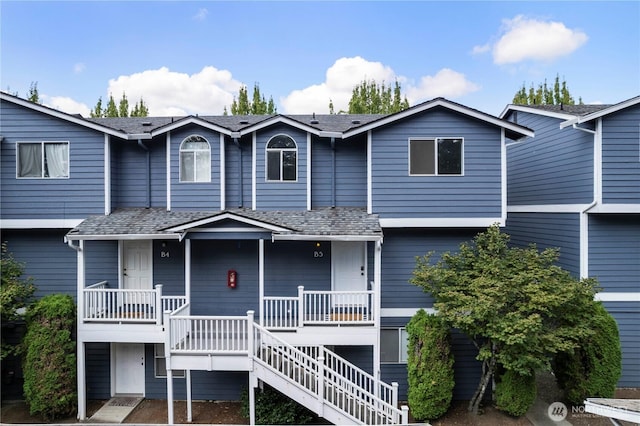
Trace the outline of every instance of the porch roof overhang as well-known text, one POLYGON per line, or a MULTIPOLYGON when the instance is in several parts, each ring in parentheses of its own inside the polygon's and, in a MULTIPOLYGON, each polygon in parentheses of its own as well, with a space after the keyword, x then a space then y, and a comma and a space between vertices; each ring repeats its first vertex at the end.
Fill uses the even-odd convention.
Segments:
POLYGON ((129 240, 133 239, 180 240, 188 238, 190 233, 214 232, 221 234, 237 235, 242 229, 263 235, 271 235, 272 241, 281 240, 299 240, 382 241, 382 229, 377 215, 368 214, 365 209, 339 207, 300 211, 276 211, 266 210, 232 209, 221 211, 169 211, 158 208, 121 209, 104 216, 94 216, 86 219, 66 235, 66 240, 129 240))

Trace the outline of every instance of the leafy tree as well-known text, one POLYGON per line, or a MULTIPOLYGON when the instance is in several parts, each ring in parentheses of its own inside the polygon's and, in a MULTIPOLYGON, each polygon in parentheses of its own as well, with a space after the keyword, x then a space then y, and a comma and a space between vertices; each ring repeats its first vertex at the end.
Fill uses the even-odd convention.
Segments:
POLYGON ((537 392, 535 378, 535 372, 524 375, 512 370, 508 370, 502 374, 497 382, 495 391, 497 408, 513 416, 519 417, 525 414, 533 404, 535 400, 537 392))
POLYGON ((37 84, 37 82, 32 82, 29 90, 27 99, 32 102, 37 103, 41 103, 40 101, 38 89, 37 84))
POLYGON ((114 99, 112 94, 110 94, 109 99, 107 106, 103 111, 103 116, 106 117, 111 117, 111 118, 120 116, 119 115, 119 110, 114 99))
POLYGON ((413 417, 420 420, 433 420, 444 414, 448 409, 453 396, 454 381, 453 358, 451 351, 449 328, 442 318, 436 315, 430 315, 421 309, 415 314, 407 325, 408 341, 408 401, 413 417))
POLYGON ((477 358, 482 364, 481 378, 468 407, 474 414, 478 413, 479 406, 498 366, 525 376, 538 369, 550 369, 550 362, 556 353, 571 351, 593 334, 588 319, 592 312, 591 306, 596 291, 596 281, 592 279, 577 280, 566 271, 555 265, 558 258, 558 249, 546 249, 539 252, 534 244, 524 249, 508 247, 509 236, 500 232, 497 224, 476 236, 472 243, 462 243, 457 254, 444 253, 438 263, 430 264, 431 253, 418 258, 411 282, 432 294, 435 300, 434 307, 449 325, 462 331, 470 337, 478 350, 477 358))
POLYGON ((104 111, 102 105, 102 99, 100 96, 96 104, 93 109, 90 113, 90 117, 95 118, 99 118, 104 116, 104 111))
POLYGON ((103 107, 103 102, 100 96, 96 104, 90 113, 91 118, 112 117, 147 117, 149 113, 148 107, 141 96, 140 101, 136 103, 132 109, 129 108, 129 101, 124 91, 121 99, 117 105, 112 95, 110 94, 108 103, 106 107, 103 107))
POLYGON ((76 382, 76 365, 75 342, 72 338, 72 334, 75 329, 76 309, 73 299, 70 295, 54 294, 44 297, 30 307, 27 313, 27 333, 24 340, 25 358, 23 363, 24 379, 24 395, 32 415, 40 415, 47 421, 75 413, 77 401, 76 382))
POLYGON ((122 98, 120 100, 118 108, 118 116, 121 117, 128 117, 129 113, 129 103, 125 93, 123 92, 122 98))
POLYGON ((364 80, 353 89, 349 105, 348 113, 353 114, 388 114, 398 112, 410 107, 406 96, 402 96, 400 83, 396 81, 393 87, 389 86, 387 87, 384 82, 378 84, 373 80, 364 80))
MULTIPOLYGON (((566 80, 560 82, 559 75, 556 75, 553 88, 549 88, 546 80, 535 88, 532 83, 527 91, 524 82, 522 86, 516 93, 512 101, 513 104, 526 105, 575 105, 576 103, 567 86, 566 80)), ((583 104, 582 98, 579 98, 578 104, 583 104)))
MULTIPOLYGON (((24 270, 24 264, 17 261, 9 251, 6 243, 2 243, 1 248, 0 270, 1 274, 0 293, 0 323, 5 324, 20 318, 19 309, 27 307, 31 300, 36 289, 31 278, 22 278, 24 270)), ((0 354, 0 360, 4 360, 7 356, 16 354, 17 348, 4 342, 4 334, 0 354)))
POLYGON ((133 109, 130 114, 131 117, 147 117, 149 113, 148 107, 147 106, 144 102, 142 98, 140 98, 139 102, 135 104, 133 109))
MULTIPOLYGON (((239 91, 238 98, 233 100, 231 107, 231 115, 258 115, 273 114, 277 113, 276 106, 271 96, 268 102, 260 91, 259 85, 256 83, 254 87, 251 101, 249 100, 248 91, 246 86, 242 86, 239 91)), ((224 114, 227 115, 227 111, 225 106, 224 114)))

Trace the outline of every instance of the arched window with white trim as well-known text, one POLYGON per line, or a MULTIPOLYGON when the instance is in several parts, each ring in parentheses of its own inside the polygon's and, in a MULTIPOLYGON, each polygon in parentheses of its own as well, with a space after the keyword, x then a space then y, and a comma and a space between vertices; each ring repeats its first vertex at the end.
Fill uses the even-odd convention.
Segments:
POLYGON ((293 138, 284 134, 273 136, 268 142, 266 148, 266 160, 267 164, 266 171, 266 181, 297 181, 297 145, 293 138))
POLYGON ((204 137, 197 135, 191 135, 182 141, 180 148, 180 182, 210 182, 211 178, 211 151, 209 143, 204 137))

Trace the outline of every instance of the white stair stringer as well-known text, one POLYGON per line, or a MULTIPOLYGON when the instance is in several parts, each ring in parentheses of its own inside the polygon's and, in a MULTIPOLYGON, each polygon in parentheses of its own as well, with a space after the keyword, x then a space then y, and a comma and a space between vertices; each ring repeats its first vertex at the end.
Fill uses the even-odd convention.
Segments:
MULTIPOLYGON (((407 408, 399 409, 349 378, 368 374, 349 364, 350 374, 344 374, 345 361, 340 368, 332 368, 333 363, 325 364, 325 356, 331 356, 334 361, 341 358, 324 348, 317 360, 279 338, 257 324, 253 324, 254 335, 252 360, 253 366, 251 373, 254 377, 263 381, 312 411, 335 424, 405 424, 409 421, 407 408)), ((397 401, 397 395, 391 395, 392 401, 397 401)))

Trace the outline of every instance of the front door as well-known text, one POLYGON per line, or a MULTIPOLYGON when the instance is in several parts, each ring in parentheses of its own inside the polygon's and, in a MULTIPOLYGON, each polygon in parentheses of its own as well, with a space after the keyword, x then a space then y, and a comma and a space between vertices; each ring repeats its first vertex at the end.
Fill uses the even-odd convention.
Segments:
POLYGON ((144 351, 145 345, 137 343, 117 343, 113 345, 113 355, 114 359, 112 365, 114 369, 113 377, 115 382, 114 389, 115 395, 137 395, 144 396, 145 388, 145 364, 144 351))
POLYGON ((147 240, 141 241, 123 241, 123 288, 128 289, 152 289, 152 246, 151 241, 147 240))
POLYGON ((332 270, 332 287, 333 291, 363 291, 367 290, 366 263, 365 265, 366 242, 338 241, 333 241, 331 248, 332 270))

